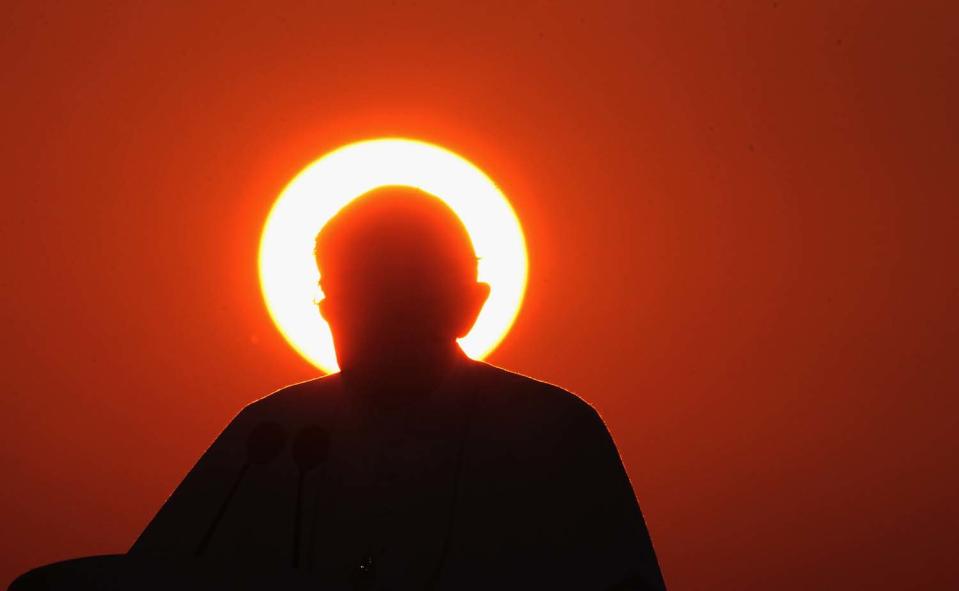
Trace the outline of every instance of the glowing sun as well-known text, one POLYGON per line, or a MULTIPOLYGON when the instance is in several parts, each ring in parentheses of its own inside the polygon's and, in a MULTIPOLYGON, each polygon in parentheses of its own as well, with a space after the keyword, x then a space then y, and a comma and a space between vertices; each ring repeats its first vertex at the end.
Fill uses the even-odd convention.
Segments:
POLYGON ((517 316, 526 287, 528 264, 525 242, 519 221, 505 196, 488 176, 469 161, 442 147, 416 140, 400 138, 383 138, 349 144, 326 154, 306 167, 281 191, 268 216, 261 235, 258 261, 261 289, 268 310, 275 324, 293 348, 310 362, 327 373, 338 371, 331 332, 313 301, 323 296, 318 287, 319 274, 313 254, 315 236, 326 222, 353 199, 373 189, 387 185, 400 185, 414 187, 440 198, 459 216, 469 233, 479 260, 478 279, 491 285, 490 295, 471 331, 458 341, 464 352, 475 360, 485 357, 503 340, 517 316))

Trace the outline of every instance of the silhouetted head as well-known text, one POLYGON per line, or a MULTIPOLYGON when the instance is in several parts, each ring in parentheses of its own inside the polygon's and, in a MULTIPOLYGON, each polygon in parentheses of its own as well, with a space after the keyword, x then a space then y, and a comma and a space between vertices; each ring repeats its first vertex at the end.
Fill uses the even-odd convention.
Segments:
POLYGON ((468 334, 489 293, 489 285, 477 281, 477 261, 469 235, 456 214, 437 197, 413 188, 390 186, 371 191, 353 200, 322 228, 317 236, 315 253, 324 297, 319 303, 320 312, 331 328, 339 366, 343 370, 365 367, 412 367, 423 357, 456 345, 456 339, 468 334))

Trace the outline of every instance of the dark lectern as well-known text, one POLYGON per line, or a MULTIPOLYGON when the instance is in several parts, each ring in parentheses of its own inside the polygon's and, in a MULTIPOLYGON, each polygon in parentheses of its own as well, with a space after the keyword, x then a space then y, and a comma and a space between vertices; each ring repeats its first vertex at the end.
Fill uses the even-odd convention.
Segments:
POLYGON ((328 591, 328 585, 322 585, 309 572, 295 569, 275 570, 258 569, 232 563, 228 565, 208 560, 177 559, 123 554, 114 554, 77 558, 53 563, 35 568, 21 575, 9 586, 8 591, 169 591, 271 590, 294 591, 303 590, 328 591))

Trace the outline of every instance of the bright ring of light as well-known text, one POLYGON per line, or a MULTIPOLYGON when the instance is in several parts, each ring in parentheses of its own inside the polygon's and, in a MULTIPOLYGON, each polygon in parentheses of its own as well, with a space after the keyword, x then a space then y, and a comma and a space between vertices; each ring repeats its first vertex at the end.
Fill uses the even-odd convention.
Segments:
POLYGON ((443 200, 460 217, 468 232, 479 260, 478 279, 491 285, 490 295, 471 331, 458 341, 464 352, 475 360, 485 357, 502 341, 517 316, 525 292, 528 265, 525 242, 519 222, 507 199, 490 178, 467 160, 441 147, 420 141, 398 138, 384 138, 350 144, 328 153, 305 168, 282 191, 268 216, 261 237, 259 252, 259 271, 262 293, 269 312, 279 330, 294 349, 314 365, 328 373, 338 371, 330 328, 319 313, 314 300, 322 295, 317 284, 319 275, 313 254, 315 236, 324 224, 353 199, 375 188, 387 185, 400 185, 418 188, 443 200))

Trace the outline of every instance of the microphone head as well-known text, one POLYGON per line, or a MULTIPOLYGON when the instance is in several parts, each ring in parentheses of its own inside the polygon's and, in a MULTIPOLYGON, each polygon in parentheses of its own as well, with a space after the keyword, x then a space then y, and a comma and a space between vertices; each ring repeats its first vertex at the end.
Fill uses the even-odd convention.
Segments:
POLYGON ((268 463, 278 456, 285 444, 286 434, 280 423, 273 421, 265 421, 258 424, 251 432, 247 441, 247 459, 250 464, 264 464, 268 463))
POLYGON ((294 438, 292 451, 294 459, 301 472, 305 472, 315 467, 327 459, 329 444, 329 436, 327 431, 318 425, 311 425, 300 430, 294 438))

